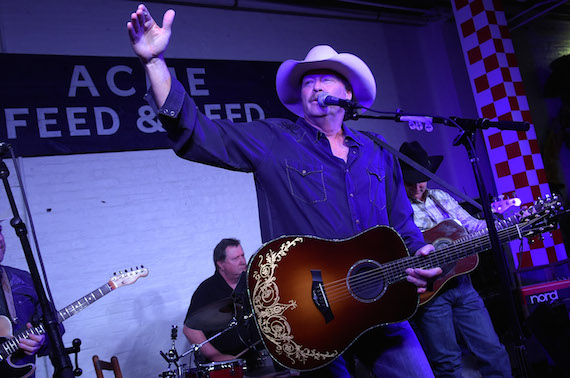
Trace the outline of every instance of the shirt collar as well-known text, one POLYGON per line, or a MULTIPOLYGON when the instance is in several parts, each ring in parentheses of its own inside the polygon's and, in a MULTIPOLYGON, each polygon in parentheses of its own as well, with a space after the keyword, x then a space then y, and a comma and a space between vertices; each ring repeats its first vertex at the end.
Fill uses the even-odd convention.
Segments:
MULTIPOLYGON (((320 138, 325 137, 324 133, 323 133, 311 125, 301 116, 297 121, 297 125, 301 126, 301 127, 313 142, 316 143, 320 138)), ((353 141, 360 145, 363 145, 359 137, 362 137, 356 134, 349 128, 343 123, 342 127, 344 136, 347 141, 353 141)), ((350 146, 350 142, 347 144, 350 146)))

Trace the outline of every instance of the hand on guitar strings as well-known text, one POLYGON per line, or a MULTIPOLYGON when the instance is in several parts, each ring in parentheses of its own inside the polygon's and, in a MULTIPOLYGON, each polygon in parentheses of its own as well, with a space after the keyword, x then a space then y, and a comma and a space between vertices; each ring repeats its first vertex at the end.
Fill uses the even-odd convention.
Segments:
MULTIPOLYGON (((32 355, 36 354, 45 342, 45 334, 40 335, 30 334, 28 338, 21 339, 18 346, 22 350, 23 350, 26 355, 32 355)), ((27 323, 27 328, 32 328, 31 323, 27 323)))
MULTIPOLYGON (((430 269, 410 268, 406 269, 406 273, 409 275, 406 278, 407 281, 417 286, 417 294, 425 293, 428 282, 430 279, 439 275, 442 273, 442 269, 438 267, 430 269)), ((416 251, 415 256, 425 256, 435 249, 433 245, 427 244, 416 251)))

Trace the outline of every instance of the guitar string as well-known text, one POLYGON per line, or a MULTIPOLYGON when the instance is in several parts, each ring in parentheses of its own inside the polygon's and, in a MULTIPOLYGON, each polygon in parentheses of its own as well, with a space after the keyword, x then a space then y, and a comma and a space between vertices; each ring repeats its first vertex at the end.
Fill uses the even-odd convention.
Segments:
MULTIPOLYGON (((406 276, 404 269, 408 266, 410 261, 414 260, 418 262, 423 258, 430 257, 429 256, 415 256, 405 259, 407 264, 400 266, 397 262, 385 265, 384 266, 388 265, 388 269, 382 269, 382 267, 372 269, 366 272, 355 275, 348 280, 352 289, 352 291, 358 293, 358 291, 372 287, 374 289, 378 287, 378 277, 385 276, 382 271, 392 272, 392 275, 388 274, 388 276, 392 277, 390 284, 400 280, 406 276), (377 285, 368 285, 372 283, 377 285), (359 277, 355 279, 356 275, 359 277)), ((348 289, 347 279, 344 279, 337 281, 337 288, 332 290, 326 290, 327 296, 330 303, 336 302, 353 297, 353 296, 348 289)), ((442 265, 439 263, 434 263, 434 261, 438 261, 439 257, 428 259, 435 264, 431 266, 442 265)), ((450 256, 463 254, 459 252, 454 254, 450 254, 450 256)), ((381 288, 383 293, 384 284, 381 288)), ((438 252, 443 252, 441 248, 438 252)), ((378 291, 378 295, 382 294, 378 291)), ((324 286, 327 288, 328 284, 324 286)), ((516 235, 516 233, 511 234, 516 235)))
MULTIPOLYGON (((387 280, 390 284, 405 278, 405 268, 411 266, 417 266, 409 262, 417 263, 422 261, 419 265, 420 268, 430 268, 475 254, 474 250, 479 249, 479 252, 490 249, 490 240, 487 234, 477 237, 474 233, 469 235, 471 240, 458 248, 456 243, 437 250, 437 254, 433 252, 426 256, 413 256, 393 261, 377 268, 371 269, 365 272, 356 274, 349 278, 350 286, 354 292, 367 287, 369 283, 378 283, 378 276, 386 276, 391 279, 387 280), (453 253, 445 253, 451 250, 453 253)), ((324 285, 326 290, 328 300, 332 302, 352 297, 347 287, 347 279, 341 279, 324 285)), ((508 234, 505 236, 518 236, 517 224, 498 231, 499 234, 508 234)), ((538 218, 521 225, 525 227, 541 218, 538 218)))
MULTIPOLYGON (((346 287, 346 280, 339 280, 342 281, 341 287, 344 286, 341 291, 344 295, 339 296, 331 295, 330 301, 340 300, 352 297, 351 296, 347 289, 343 289, 346 287), (345 294, 348 293, 348 295, 345 294)), ((515 224, 515 227, 509 227, 503 230, 499 231, 499 233, 505 234, 510 234, 509 240, 516 238, 519 234, 515 224)), ((378 281, 376 277, 378 272, 382 269, 377 268, 376 269, 363 273, 362 276, 372 277, 366 281, 373 281, 375 284, 378 281)), ((481 245, 478 245, 479 252, 484 251, 490 249, 490 242, 489 238, 480 238, 472 241, 479 241, 479 239, 487 239, 482 241, 485 243, 478 243, 481 245)), ((453 254, 449 254, 449 256, 458 256, 461 258, 474 254, 475 253, 470 252, 466 254, 465 249, 461 249, 453 254)), ((402 271, 401 266, 399 270, 397 264, 403 265, 397 260, 392 266, 391 271, 402 271)), ((433 266, 441 265, 439 257, 442 256, 438 256, 435 258, 431 258, 432 262, 433 266), (435 264, 434 261, 438 261, 435 264)), ((360 279, 360 283, 359 287, 365 287, 366 280, 360 279)), ((412 258, 405 258, 400 260, 405 260, 407 266, 410 266, 409 262, 412 258)), ((399 280, 405 277, 405 274, 401 273, 399 279, 392 281, 394 282, 399 280)), ((352 279, 350 287, 354 289, 357 285, 353 284, 352 279)), ((539 220, 540 218, 532 221, 524 225, 525 226, 539 220)), ((416 261, 426 256, 415 256, 417 257, 416 261)), ((449 262, 449 259, 445 260, 444 258, 443 262, 449 262)), ((436 250, 441 253, 444 249, 436 250)), ((450 248, 445 249, 453 249, 451 245, 450 248)), ((379 285, 375 285, 376 288, 379 285)), ((428 265, 426 268, 430 266, 428 265)), ((470 249, 473 250, 473 248, 470 249)))
MULTIPOLYGON (((480 247, 479 239, 485 239, 485 236, 487 236, 486 229, 472 233, 468 235, 453 242, 452 246, 446 246, 447 248, 438 249, 438 255, 433 254, 433 252, 429 255, 431 260, 435 260, 436 264, 431 266, 436 266, 441 262, 445 263, 450 262, 445 259, 441 260, 437 259, 437 257, 444 256, 445 258, 445 253, 441 253, 451 249, 455 249, 458 243, 457 242, 463 239, 471 239, 471 244, 475 243, 476 247, 480 247)), ((359 281, 358 276, 366 277, 367 275, 372 274, 381 268, 377 268, 372 270, 352 276, 351 282, 357 283, 359 281)), ((334 281, 325 285, 325 286, 333 288, 335 283, 339 283, 340 287, 344 287, 347 279, 341 279, 343 280, 334 281)), ((461 256, 461 254, 465 254, 465 250, 458 250, 458 252, 454 254, 449 254, 446 256, 461 256)), ((513 226, 507 226, 508 227, 498 231, 504 233, 509 230, 513 226)), ((469 244, 465 243, 465 248, 469 248, 469 244)), ((473 254, 470 251, 467 255, 473 254)), ((409 258, 404 258, 404 260, 409 260, 409 258)), ((473 250, 472 246, 469 251, 473 250)), ((525 226, 529 224, 522 224, 525 226)), ((421 258, 425 256, 420 256, 421 258)))
MULTIPOLYGON (((365 287, 371 282, 376 284, 374 288, 378 287, 377 275, 383 270, 391 274, 392 279, 389 284, 393 283, 405 278, 405 271, 402 271, 402 267, 411 266, 410 261, 418 262, 420 258, 425 265, 427 259, 431 264, 422 267, 427 268, 433 267, 457 260, 491 248, 490 240, 487 229, 483 229, 453 241, 452 245, 439 249, 437 255, 433 253, 427 256, 417 256, 405 258, 390 262, 381 267, 353 275, 349 281, 352 289, 358 289, 365 287), (465 243, 464 248, 458 249, 458 241, 463 243, 463 239, 471 240, 469 243, 465 243), (454 250, 454 253, 444 254, 449 250, 454 250), (403 266, 397 266, 403 262, 407 264, 403 266)), ((507 240, 511 240, 520 237, 519 228, 526 227, 544 218, 544 216, 538 216, 537 218, 528 220, 522 223, 518 217, 511 217, 502 221, 496 222, 496 227, 502 227, 498 231, 499 234, 507 234, 507 240)), ((327 298, 331 301, 348 298, 352 297, 346 285, 347 279, 343 279, 324 285, 330 288, 327 292, 327 298), (336 282, 336 293, 334 287, 336 282)), ((385 286, 381 286, 383 292, 385 286)))

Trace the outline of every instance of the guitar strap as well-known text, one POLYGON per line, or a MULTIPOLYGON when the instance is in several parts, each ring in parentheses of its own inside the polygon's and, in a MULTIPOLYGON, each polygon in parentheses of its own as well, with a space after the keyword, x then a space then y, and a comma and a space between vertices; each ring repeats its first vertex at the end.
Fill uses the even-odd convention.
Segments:
POLYGON ((6 272, 3 266, 1 266, 1 270, 0 272, 2 276, 1 282, 4 295, 8 309, 10 317, 14 324, 17 324, 18 320, 13 298, 12 289, 6 272))
POLYGON ((477 208, 477 209, 482 210, 481 205, 474 200, 468 196, 464 194, 456 188, 439 177, 418 163, 407 156, 403 154, 391 146, 387 143, 383 141, 372 133, 368 131, 362 130, 358 130, 362 133, 367 136, 380 146, 385 149, 391 153, 396 157, 401 160, 405 162, 423 174, 427 176, 444 187, 448 190, 477 208))
POLYGON ((435 204, 440 210, 443 216, 447 218, 451 218, 450 214, 448 212, 442 204, 433 196, 428 192, 428 195, 435 204))

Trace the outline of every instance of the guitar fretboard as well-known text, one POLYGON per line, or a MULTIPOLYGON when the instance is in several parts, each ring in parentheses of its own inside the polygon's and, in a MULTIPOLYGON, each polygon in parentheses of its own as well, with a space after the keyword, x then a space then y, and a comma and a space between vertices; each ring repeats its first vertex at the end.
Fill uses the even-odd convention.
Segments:
POLYGON ((103 285, 89 294, 65 307, 64 309, 58 312, 58 321, 61 322, 76 314, 93 303, 112 291, 114 289, 108 284, 103 285))
MULTIPOLYGON (((426 256, 414 256, 393 261, 384 265, 384 276, 390 284, 403 280, 407 275, 404 269, 411 268, 416 268, 429 269, 440 266, 491 249, 491 243, 487 228, 458 240, 449 246, 437 250, 432 252, 426 256)), ((512 240, 517 239, 521 237, 521 229, 533 222, 524 222, 498 230, 498 235, 501 243, 512 240)))
POLYGON ((0 361, 3 361, 19 349, 18 345, 21 340, 29 338, 30 334, 40 335, 45 333, 44 327, 42 323, 40 326, 27 329, 17 335, 13 338, 7 340, 1 344, 0 351, 0 357, 1 355, 0 361))
MULTIPOLYGON (((103 285, 82 298, 68 305, 62 310, 58 311, 58 322, 62 322, 80 311, 112 291, 114 289, 108 284, 103 285)), ((3 342, 0 346, 0 361, 3 361, 19 349, 18 345, 21 340, 29 338, 31 334, 40 335, 44 334, 45 330, 43 324, 40 324, 40 326, 26 329, 14 337, 3 342)))

